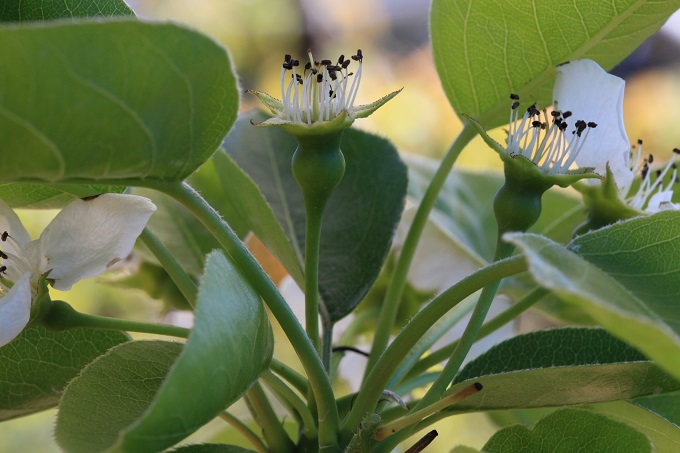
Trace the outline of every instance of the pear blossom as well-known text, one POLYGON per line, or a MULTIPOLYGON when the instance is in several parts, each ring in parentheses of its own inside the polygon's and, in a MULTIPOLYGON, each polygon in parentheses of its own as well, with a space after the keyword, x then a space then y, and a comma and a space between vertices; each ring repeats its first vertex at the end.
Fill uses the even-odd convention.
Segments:
POLYGON ((140 196, 115 194, 105 194, 98 196, 75 200, 63 208, 45 229, 37 240, 32 240, 16 214, 4 202, 0 202, 0 346, 7 344, 21 332, 30 320, 32 305, 38 295, 39 283, 43 276, 57 290, 68 290, 79 280, 101 274, 111 266, 129 255, 134 244, 156 207, 150 200, 140 196))
POLYGON ((282 65, 280 83, 282 101, 264 93, 252 90, 247 91, 258 97, 270 110, 275 116, 261 123, 255 123, 259 126, 279 126, 294 134, 321 134, 343 129, 350 126, 355 119, 367 117, 401 91, 396 91, 370 104, 355 106, 362 75, 363 54, 360 48, 356 54, 348 58, 341 54, 335 64, 330 60, 315 61, 311 49, 307 51, 309 60, 303 67, 299 61, 286 54, 282 65), (356 65, 356 69, 351 72, 352 65, 356 65))
MULTIPOLYGON (((617 185, 620 198, 632 209, 650 214, 669 209, 678 210, 680 205, 672 203, 673 192, 672 187, 678 182, 677 165, 673 158, 659 169, 653 171, 654 156, 650 153, 647 158, 642 158, 642 140, 638 140, 635 150, 629 154, 628 167, 632 173, 640 172, 640 186, 634 189, 634 178, 625 184, 617 185)), ((676 148, 672 151, 676 155, 680 154, 680 149, 676 148)))

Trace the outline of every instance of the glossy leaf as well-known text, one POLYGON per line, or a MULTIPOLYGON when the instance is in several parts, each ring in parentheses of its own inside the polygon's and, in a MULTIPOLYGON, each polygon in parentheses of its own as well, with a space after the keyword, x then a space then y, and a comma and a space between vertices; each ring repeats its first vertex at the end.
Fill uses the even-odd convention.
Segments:
POLYGON ((680 427, 667 420, 652 411, 628 402, 619 401, 592 406, 593 410, 623 422, 643 433, 649 437, 656 452, 665 452, 680 451, 680 427))
POLYGON ((451 392, 455 392, 479 381, 484 387, 482 391, 450 407, 450 411, 459 412, 500 409, 561 406, 626 399, 680 389, 680 383, 649 361, 639 352, 601 329, 581 328, 566 328, 540 331, 518 336, 497 345, 464 367, 454 381, 455 385, 451 392))
POLYGON ((67 452, 95 453, 105 451, 116 442, 119 432, 144 414, 161 386, 169 370, 182 349, 182 344, 163 341, 137 341, 124 344, 114 348, 84 369, 79 376, 68 385, 61 401, 55 429, 55 437, 60 446, 67 452))
POLYGON ((236 401, 257 380, 260 373, 269 366, 273 352, 273 335, 265 310, 259 297, 221 251, 215 251, 208 256, 205 273, 199 291, 195 325, 190 338, 151 405, 142 418, 125 430, 117 445, 121 452, 142 452, 159 451, 175 444, 214 418, 220 412, 236 401))
POLYGON ((96 452, 110 449, 126 452, 147 452, 160 451, 175 444, 212 419, 241 396, 268 366, 273 350, 272 331, 260 300, 220 251, 209 254, 204 278, 199 291, 194 330, 185 346, 167 342, 134 342, 126 349, 118 348, 95 362, 71 383, 64 397, 58 419, 56 431, 59 444, 69 452, 96 452))
POLYGON ((680 393, 675 393, 658 395, 634 399, 632 403, 649 410, 655 413, 674 424, 680 427, 680 393))
POLYGON ((123 0, 90 0, 86 1, 78 0, 4 0, 3 5, 0 9, 0 22, 13 22, 44 21, 62 19, 88 17, 126 16, 133 15, 132 11, 123 0))
POLYGON ((590 411, 572 408, 559 410, 541 419, 532 430, 522 425, 517 425, 502 429, 493 436, 485 445, 482 450, 486 453, 501 453, 534 451, 539 452, 548 451, 558 453, 564 453, 582 451, 588 451, 606 453, 650 453, 654 451, 647 436, 626 424, 590 411))
POLYGON ((0 74, 0 136, 5 137, 0 158, 0 182, 77 180, 82 183, 123 178, 132 179, 182 180, 211 156, 235 120, 239 97, 228 54, 223 47, 202 35, 174 24, 118 20, 109 22, 65 22, 0 28, 0 56, 4 66, 13 68, 0 74))
POLYGON ((680 1, 623 0, 612 3, 585 0, 540 2, 525 0, 498 2, 494 0, 433 0, 430 23, 435 64, 445 92, 456 113, 464 120, 463 113, 475 117, 488 129, 507 123, 510 104, 509 95, 516 92, 529 103, 536 102, 541 106, 552 105, 552 86, 556 75, 555 66, 570 60, 589 58, 598 62, 604 69, 609 70, 626 57, 661 26, 671 14, 680 8, 680 1))
POLYGON ((539 236, 528 234, 514 234, 506 236, 518 246, 527 257, 532 275, 539 284, 552 290, 564 300, 576 305, 613 334, 634 346, 675 376, 680 378, 680 362, 676 359, 680 353, 680 326, 676 304, 680 289, 680 253, 680 212, 663 212, 652 216, 638 218, 616 224, 576 238, 567 248, 539 236))
POLYGON ((73 329, 62 332, 53 332, 38 326, 25 329, 16 339, 0 349, 0 420, 5 420, 45 410, 56 406, 67 383, 77 375, 82 368, 112 347, 128 341, 129 337, 121 332, 90 329, 73 329))
MULTIPOLYGON (((354 129, 344 131, 341 147, 346 161, 346 171, 343 179, 328 203, 321 233, 319 283, 321 295, 332 322, 347 316, 361 300, 377 277, 388 253, 395 229, 403 209, 407 182, 405 168, 393 146, 382 138, 354 129)), ((304 254, 305 215, 302 194, 291 173, 291 160, 296 147, 295 139, 277 128, 258 128, 251 125, 250 120, 260 122, 266 118, 262 113, 251 113, 242 117, 224 142, 224 147, 237 164, 258 186, 291 244, 300 263, 304 254)), ((231 187, 227 194, 238 204, 251 203, 251 197, 244 197, 231 187)), ((293 269, 290 275, 297 276, 290 257, 279 257, 282 263, 293 269)), ((252 222, 266 224, 267 218, 252 217, 252 222)), ((281 240, 273 237, 262 242, 281 240)))

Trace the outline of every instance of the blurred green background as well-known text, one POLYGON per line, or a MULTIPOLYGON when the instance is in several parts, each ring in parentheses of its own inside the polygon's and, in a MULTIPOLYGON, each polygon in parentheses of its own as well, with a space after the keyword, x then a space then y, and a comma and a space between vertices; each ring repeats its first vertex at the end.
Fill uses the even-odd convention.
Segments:
MULTIPOLYGON (((356 123, 357 127, 388 137, 402 152, 441 157, 461 127, 441 90, 429 47, 428 17, 429 5, 424 1, 389 0, 126 0, 138 16, 145 19, 178 22, 197 29, 219 41, 230 49, 243 89, 258 89, 278 96, 281 60, 286 52, 302 60, 310 47, 318 58, 335 59, 341 53, 348 55, 361 48, 364 54, 364 73, 357 103, 370 102, 387 93, 405 87, 400 95, 369 118, 356 123)), ((661 160, 670 156, 671 149, 680 145, 680 17, 676 14, 662 32, 655 35, 613 72, 627 80, 624 115, 630 140, 644 138, 645 152, 652 152, 661 160)), ((180 313, 163 313, 161 302, 152 300, 140 292, 119 290, 93 280, 77 283, 72 291, 62 296, 82 311, 110 316, 185 324, 192 322, 189 315, 180 313)), ((0 424, 0 452, 59 452, 51 438, 55 410, 0 424)), ((482 414, 451 418, 436 425, 440 435, 428 450, 446 452, 459 444, 480 448, 498 427, 482 414)), ((460 166, 499 168, 499 161, 480 140, 475 140, 460 157, 460 166)), ((234 437, 223 422, 216 421, 195 434, 189 441, 217 440, 248 446, 238 436, 234 437)), ((34 238, 56 213, 54 211, 21 211, 21 215, 34 238)), ((277 329, 276 357, 286 362, 296 363, 294 352, 277 329)), ((256 99, 245 95, 241 102, 243 111, 258 106, 256 99)), ((282 277, 279 268, 272 263, 269 268, 275 281, 282 277)))

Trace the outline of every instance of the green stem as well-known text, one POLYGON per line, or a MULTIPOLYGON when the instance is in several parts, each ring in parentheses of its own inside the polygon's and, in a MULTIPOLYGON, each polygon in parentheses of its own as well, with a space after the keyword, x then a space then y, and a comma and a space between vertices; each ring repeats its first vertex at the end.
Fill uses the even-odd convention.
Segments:
POLYGON ((256 382, 251 389, 246 392, 246 396, 251 407, 257 418, 257 420, 262 429, 264 437, 269 447, 269 451, 280 453, 291 453, 295 451, 294 444, 284 429, 260 384, 256 382))
POLYGON ((303 426, 302 435, 308 439, 314 439, 317 434, 315 422, 309 409, 301 398, 280 379, 270 371, 266 370, 260 376, 268 386, 282 401, 287 402, 299 415, 303 426))
POLYGON ((221 217, 195 190, 185 183, 144 182, 150 187, 170 195, 190 210, 217 239, 248 281, 261 296, 293 345, 309 379, 310 385, 315 397, 319 419, 319 442, 321 447, 337 446, 337 435, 339 420, 334 393, 328 376, 315 350, 294 314, 273 283, 252 255, 229 226, 221 217))
POLYGON ((327 373, 332 377, 331 370, 332 350, 333 324, 326 325, 324 322, 322 333, 322 362, 327 373))
POLYGON ((297 390, 303 395, 307 393, 308 389, 308 382, 304 377, 288 366, 276 359, 272 359, 270 363, 270 369, 290 383, 297 390))
POLYGON ((429 304, 416 314, 398 335, 378 360, 364 382, 353 407, 342 428, 341 435, 344 440, 352 436, 365 414, 373 411, 389 381, 392 375, 399 366, 404 356, 404 351, 409 351, 437 320, 457 304, 471 294, 486 286, 503 278, 525 271, 527 266, 522 255, 493 263, 479 270, 460 281, 435 298, 429 304))
POLYGON ((157 236, 152 233, 149 228, 145 228, 140 236, 141 239, 147 247, 155 256, 171 278, 192 308, 195 308, 197 293, 197 289, 196 285, 189 275, 184 270, 178 262, 170 253, 157 236))
MULTIPOLYGON (((538 287, 531 291, 519 301, 514 304, 483 325, 480 330, 477 337, 477 341, 481 340, 514 319, 522 313, 530 308, 549 292, 545 289, 538 287)), ((441 362, 452 355, 460 340, 456 340, 448 345, 432 353, 428 356, 420 360, 409 372, 405 380, 417 377, 433 366, 441 362)))
MULTIPOLYGON (((416 412, 438 401, 451 383, 458 372, 464 360, 475 341, 500 285, 501 279, 484 286, 470 319, 452 355, 435 381, 417 405, 411 411, 416 412)), ((385 451, 389 451, 410 435, 415 427, 415 425, 404 429, 383 441, 385 451)), ((512 254, 513 245, 503 242, 499 233, 497 241, 497 245, 494 262, 499 262, 512 254)))
MULTIPOLYGON (((325 203, 319 204, 315 201, 308 201, 310 197, 305 197, 306 221, 305 246, 305 264, 304 268, 305 274, 305 316, 306 332, 313 346, 317 351, 320 358, 322 355, 321 344, 319 340, 319 299, 318 295, 319 261, 319 252, 322 221, 325 207, 325 203)), ((323 367, 328 370, 326 366, 323 367)))
POLYGON ((260 438, 242 422, 237 417, 226 411, 224 411, 218 415, 221 418, 235 429, 241 433, 252 445, 258 453, 268 453, 267 449, 260 438))
POLYGON ((188 338, 192 330, 181 327, 144 322, 132 321, 86 314, 78 312, 70 305, 63 301, 56 300, 52 302, 46 315, 42 320, 43 325, 50 329, 60 331, 75 328, 90 328, 145 333, 170 336, 184 338, 188 338))
POLYGON ((463 149, 477 134, 476 129, 467 124, 456 139, 442 160, 419 205, 399 256, 383 302, 371 350, 371 355, 369 359, 364 377, 366 379, 369 373, 375 365, 387 346, 393 327, 406 283, 406 278, 416 250, 419 240, 435 202, 456 160, 463 149))

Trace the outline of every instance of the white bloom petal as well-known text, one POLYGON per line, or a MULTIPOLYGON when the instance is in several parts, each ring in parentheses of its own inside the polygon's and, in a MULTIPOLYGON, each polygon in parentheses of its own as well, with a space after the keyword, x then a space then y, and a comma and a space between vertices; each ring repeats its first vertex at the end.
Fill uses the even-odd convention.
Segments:
MULTIPOLYGON (((30 237, 18 217, 10 207, 1 200, 0 201, 0 234, 7 231, 14 241, 20 245, 23 245, 30 242, 30 237)), ((0 250, 8 251, 16 254, 18 251, 12 242, 8 241, 9 242, 0 243, 0 250)))
POLYGON ((674 209, 678 209, 679 207, 672 203, 673 190, 667 190, 658 192, 651 196, 646 207, 645 211, 649 213, 655 213, 663 210, 674 209))
POLYGON ((30 318, 31 298, 30 273, 26 273, 19 279, 14 284, 10 290, 0 297, 0 347, 5 345, 15 338, 24 328, 27 324, 30 318))
POLYGON ((583 120, 597 123, 597 128, 591 131, 576 160, 579 167, 594 167, 597 174, 606 175, 606 163, 608 162, 619 187, 629 184, 633 176, 628 164, 630 145, 623 123, 622 107, 625 82, 621 79, 606 72, 594 61, 585 59, 570 62, 557 67, 558 74, 553 93, 554 100, 558 102, 558 107, 562 112, 571 111, 573 120, 583 120))
POLYGON ((53 286, 60 290, 70 289, 73 284, 81 279, 98 275, 106 270, 112 264, 127 257, 131 251, 136 239, 142 231, 156 207, 150 200, 139 196, 115 194, 105 194, 92 199, 75 201, 66 206, 45 229, 39 240, 41 255, 44 259, 39 268, 40 274, 50 270, 49 279, 54 281, 53 286))

